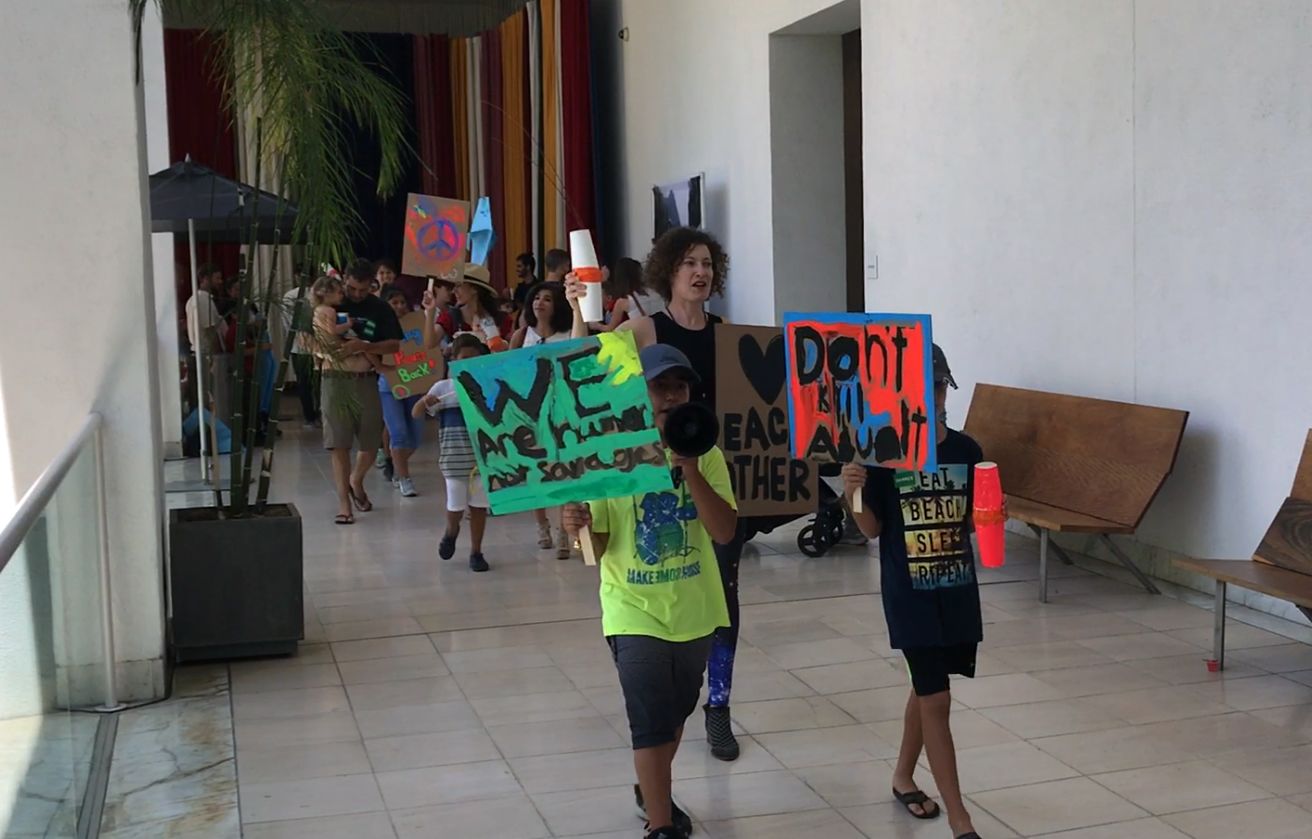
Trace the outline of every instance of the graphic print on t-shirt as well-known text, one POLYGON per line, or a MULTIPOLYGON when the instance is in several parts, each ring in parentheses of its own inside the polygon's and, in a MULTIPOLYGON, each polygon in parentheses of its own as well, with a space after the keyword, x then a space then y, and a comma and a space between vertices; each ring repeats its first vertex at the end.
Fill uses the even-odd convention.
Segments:
POLYGON ((666 492, 645 493, 640 503, 641 518, 636 522, 637 550, 640 561, 649 566, 659 565, 672 558, 686 557, 691 551, 688 545, 685 522, 695 520, 697 516, 696 508, 688 495, 666 492))
POLYGON ((671 560, 682 560, 698 552, 689 542, 687 523, 698 518, 695 505, 686 493, 646 493, 635 507, 635 538, 637 559, 654 570, 629 569, 626 582, 636 585, 653 585, 673 582, 699 576, 702 570, 700 558, 680 565, 672 565, 671 560))
POLYGON ((904 537, 912 588, 919 590, 930 590, 968 585, 974 582, 975 571, 965 526, 968 510, 968 490, 969 466, 965 464, 944 464, 933 472, 896 471, 895 477, 904 527, 904 537))

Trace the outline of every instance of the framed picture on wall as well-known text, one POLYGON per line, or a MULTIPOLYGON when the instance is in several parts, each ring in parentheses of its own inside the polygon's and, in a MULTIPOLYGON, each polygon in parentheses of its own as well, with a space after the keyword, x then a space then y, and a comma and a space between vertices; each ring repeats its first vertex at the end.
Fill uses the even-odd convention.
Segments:
POLYGON ((653 242, 670 228, 684 226, 699 228, 703 227, 703 196, 704 174, 700 173, 687 179, 664 185, 653 186, 654 216, 654 227, 653 242))

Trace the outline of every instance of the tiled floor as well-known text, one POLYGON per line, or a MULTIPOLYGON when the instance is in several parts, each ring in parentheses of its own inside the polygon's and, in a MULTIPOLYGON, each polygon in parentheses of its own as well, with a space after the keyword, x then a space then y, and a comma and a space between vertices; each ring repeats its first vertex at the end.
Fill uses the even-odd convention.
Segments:
MULTIPOLYGON (((371 476, 375 509, 352 527, 332 527, 327 464, 312 434, 292 430, 278 452, 280 497, 294 500, 305 518, 307 641, 297 659, 237 663, 229 668, 242 830, 251 839, 417 837, 639 837, 630 789, 632 770, 620 695, 599 627, 595 570, 533 550, 529 517, 493 520, 486 545, 492 573, 472 575, 459 558, 443 563, 434 556, 440 499, 430 453, 417 458, 416 482, 424 496, 405 500, 371 476)), ((1312 838, 1312 649, 1307 628, 1284 624, 1286 636, 1236 622, 1230 631, 1231 666, 1223 676, 1205 670, 1211 612, 1069 567, 1054 565, 1051 604, 1037 603, 1032 541, 1015 539, 1006 570, 984 572, 985 636, 979 679, 956 683, 954 719, 962 781, 982 837, 1060 836, 1064 839, 1312 838)), ((878 595, 877 563, 852 547, 817 560, 797 555, 791 530, 758 539, 742 566, 743 624, 732 710, 744 752, 735 764, 709 758, 699 714, 692 719, 676 767, 676 794, 709 838, 950 837, 946 822, 914 822, 891 801, 889 780, 907 688, 901 663, 888 648, 878 595)), ((919 781, 933 791, 927 769, 919 781)))

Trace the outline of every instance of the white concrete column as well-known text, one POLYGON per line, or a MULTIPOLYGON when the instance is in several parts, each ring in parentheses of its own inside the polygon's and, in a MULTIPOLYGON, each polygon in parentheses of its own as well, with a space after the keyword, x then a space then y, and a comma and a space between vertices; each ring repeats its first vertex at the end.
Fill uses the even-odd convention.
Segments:
MULTIPOLYGON (((134 38, 126 4, 89 0, 8 0, 0 52, 0 76, 8 81, 0 101, 0 124, 21 128, 0 132, 0 250, 6 257, 5 280, 24 303, 13 306, 0 339, 0 451, 0 498, 21 496, 94 410, 105 416, 108 534, 122 699, 145 699, 162 695, 164 642, 162 480, 155 295, 149 271, 144 107, 134 75, 134 38)), ((97 614, 69 614, 93 633, 97 614)), ((0 615, 19 603, 0 603, 0 615)))
MULTIPOLYGON (((159 360, 160 408, 165 457, 180 457, 182 445, 182 398, 179 372, 180 352, 178 322, 179 314, 175 282, 173 234, 152 234, 152 244, 156 337, 159 360)), ((167 111, 162 23, 158 6, 152 3, 147 8, 142 28, 142 67, 148 173, 158 172, 171 164, 167 111)))

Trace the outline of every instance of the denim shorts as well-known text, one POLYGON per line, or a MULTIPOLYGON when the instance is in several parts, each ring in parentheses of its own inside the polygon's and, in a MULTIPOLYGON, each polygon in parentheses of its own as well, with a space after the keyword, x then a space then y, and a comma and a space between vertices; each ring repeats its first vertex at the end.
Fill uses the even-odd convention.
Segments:
POLYGON ((424 424, 424 419, 412 417, 412 408, 423 396, 419 395, 398 399, 389 392, 380 391, 383 419, 390 437, 390 448, 395 449, 417 449, 421 443, 424 424))
POLYGON ((640 635, 616 635, 607 637, 617 668, 630 728, 632 747, 636 749, 652 748, 674 742, 677 731, 697 708, 711 644, 711 636, 684 642, 675 642, 640 635))

